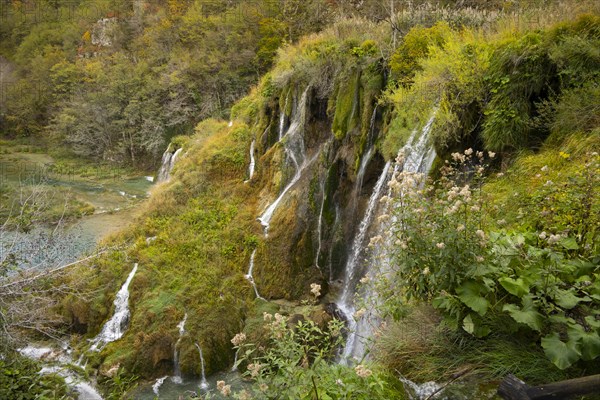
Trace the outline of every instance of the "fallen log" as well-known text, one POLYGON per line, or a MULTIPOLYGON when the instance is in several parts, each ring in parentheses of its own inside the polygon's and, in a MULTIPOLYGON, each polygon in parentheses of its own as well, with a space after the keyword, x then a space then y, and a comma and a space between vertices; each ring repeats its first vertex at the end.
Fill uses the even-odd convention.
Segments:
POLYGON ((539 400, 566 399, 572 396, 590 394, 600 394, 600 375, 596 375, 556 382, 538 386, 530 386, 511 374, 506 377, 500 384, 498 390, 498 395, 506 400, 539 400))

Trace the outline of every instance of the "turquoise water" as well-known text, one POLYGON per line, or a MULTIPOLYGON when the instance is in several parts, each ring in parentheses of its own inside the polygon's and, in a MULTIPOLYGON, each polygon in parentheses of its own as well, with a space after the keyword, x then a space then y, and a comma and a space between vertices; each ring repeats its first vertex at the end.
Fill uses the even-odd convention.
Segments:
POLYGON ((45 196, 55 199, 72 199, 94 206, 94 213, 58 226, 39 223, 29 232, 18 232, 0 228, 0 260, 4 260, 8 254, 15 258, 15 264, 21 269, 51 268, 69 263, 92 253, 102 238, 127 226, 132 219, 139 204, 148 197, 152 183, 144 176, 123 176, 104 167, 91 167, 89 177, 82 177, 70 172, 68 168, 64 169, 62 174, 53 173, 50 167, 54 161, 49 155, 36 153, 14 153, 0 156, 0 197, 2 209, 6 210, 19 200, 19 192, 27 193, 35 186, 45 196), (8 188, 16 189, 12 195, 8 196, 8 188))

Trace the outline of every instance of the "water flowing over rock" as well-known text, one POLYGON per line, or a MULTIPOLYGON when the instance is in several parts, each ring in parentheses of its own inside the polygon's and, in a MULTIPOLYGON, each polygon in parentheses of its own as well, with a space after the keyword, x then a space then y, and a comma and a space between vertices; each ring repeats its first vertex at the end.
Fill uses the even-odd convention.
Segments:
POLYGON ((354 331, 356 326, 356 322, 354 318, 355 310, 353 299, 356 289, 359 264, 359 258, 363 251, 365 238, 376 208, 385 183, 387 179, 391 164, 388 160, 374 188, 366 210, 359 226, 357 234, 353 242, 350 252, 350 256, 347 262, 343 282, 342 293, 336 304, 346 317, 348 324, 349 332, 343 356, 344 360, 349 356, 354 345, 356 338, 354 331))
POLYGON ((265 300, 264 299, 264 298, 260 296, 260 295, 257 289, 257 286, 254 280, 253 276, 254 262, 256 253, 256 249, 255 248, 251 254, 248 271, 245 277, 252 285, 255 292, 256 298, 265 300))
POLYGON ((179 362, 179 351, 178 347, 185 332, 185 326, 187 319, 188 315, 189 314, 185 313, 184 318, 178 323, 177 327, 179 331, 179 337, 174 347, 174 356, 173 360, 174 366, 174 375, 171 380, 175 383, 182 383, 183 381, 181 374, 179 362))
POLYGON ((250 147, 249 153, 250 153, 249 175, 248 179, 244 182, 248 182, 253 179, 252 178, 254 174, 255 166, 255 158, 254 154, 255 148, 255 140, 252 140, 250 147))
POLYGON ((114 301, 115 310, 113 315, 110 320, 105 323, 102 330, 98 336, 92 340, 92 345, 89 350, 96 351, 100 351, 106 344, 120 339, 123 335, 128 325, 130 316, 130 312, 128 304, 129 296, 129 292, 128 288, 138 268, 137 262, 125 282, 118 292, 114 301))
POLYGON ((209 387, 208 381, 207 381, 205 373, 205 364, 203 356, 203 354, 201 346, 197 343, 194 344, 197 348, 199 352, 200 361, 201 369, 201 379, 200 388, 204 390, 208 389, 209 387))
MULTIPOLYGON (((374 219, 370 214, 384 215, 389 212, 389 205, 380 205, 377 213, 376 208, 382 193, 379 184, 388 180, 388 163, 375 187, 352 248, 352 252, 347 264, 343 292, 337 307, 347 316, 349 332, 342 356, 342 361, 347 362, 352 357, 360 359, 364 356, 367 342, 372 336, 373 329, 377 326, 380 321, 373 308, 363 310, 356 319, 352 316, 356 311, 353 298, 356 293, 357 281, 368 272, 358 267, 360 261, 359 256, 365 252, 366 245, 364 236, 369 229, 369 226, 374 219)), ((435 110, 417 138, 417 130, 413 131, 405 146, 398 153, 403 155, 401 164, 396 162, 393 169, 392 177, 400 171, 428 174, 436 155, 435 151, 430 143, 430 133, 435 117, 435 110)), ((382 245, 375 247, 369 257, 366 264, 378 263, 381 271, 389 268, 390 258, 389 250, 392 245, 389 239, 391 236, 385 232, 385 227, 382 222, 378 222, 374 229, 375 234, 386 238, 382 245)), ((378 301, 374 285, 367 280, 360 295, 372 305, 378 301)), ((387 193, 388 198, 392 196, 391 187, 387 193)))
POLYGON ((68 367, 71 364, 75 364, 71 357, 63 351, 47 347, 38 347, 30 345, 17 351, 28 358, 37 360, 47 364, 38 372, 41 374, 56 374, 64 378, 66 385, 78 393, 77 400, 104 400, 92 383, 89 382, 68 367))
POLYGON ((156 181, 157 183, 161 182, 165 182, 170 179, 170 175, 177 159, 183 148, 180 148, 173 152, 171 149, 172 145, 170 143, 168 147, 163 154, 162 159, 161 166, 158 173, 156 181))
POLYGON ((168 377, 169 376, 164 376, 162 377, 157 379, 155 383, 153 384, 152 389, 154 393, 158 398, 159 396, 159 390, 162 385, 168 377))

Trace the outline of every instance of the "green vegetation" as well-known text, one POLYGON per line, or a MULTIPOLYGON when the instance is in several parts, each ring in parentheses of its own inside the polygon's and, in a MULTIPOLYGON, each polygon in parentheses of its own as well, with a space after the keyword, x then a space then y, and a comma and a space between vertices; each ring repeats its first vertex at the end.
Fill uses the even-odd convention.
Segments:
MULTIPOLYGON (((169 181, 156 186, 133 226, 102 243, 117 249, 76 267, 58 281, 76 289, 53 309, 69 326, 77 352, 84 352, 112 312, 114 297, 135 262, 140 267, 130 286, 131 319, 124 337, 89 355, 88 370, 99 370, 99 384, 116 399, 141 380, 172 374, 176 345, 182 373, 198 376, 200 369, 196 344, 202 347, 208 374, 231 368, 235 354, 248 385, 236 398, 405 398, 399 379, 448 381, 459 375, 475 381, 473 398, 490 389, 483 386, 512 372, 532 384, 597 373, 600 350, 600 247, 599 150, 600 9, 592 3, 570 8, 567 2, 530 9, 532 21, 523 21, 505 1, 488 9, 458 8, 418 18, 428 5, 393 15, 368 3, 360 10, 326 1, 284 1, 281 10, 268 1, 249 14, 253 21, 229 17, 244 10, 244 2, 193 1, 147 2, 145 10, 126 9, 126 18, 106 23, 118 32, 110 46, 95 44, 83 3, 76 9, 77 26, 46 22, 22 34, 18 23, 2 28, 3 52, 10 55, 22 84, 31 76, 40 76, 51 97, 9 99, 4 108, 3 133, 8 136, 50 137, 49 147, 68 143, 66 154, 138 167, 152 167, 168 141, 183 150, 169 181), (375 219, 390 229, 370 243, 390 246, 393 256, 390 268, 374 259, 364 283, 376 286, 383 324, 375 328, 369 364, 359 359, 351 368, 333 363, 345 333, 326 304, 336 297, 353 236, 382 163, 397 158, 399 149, 431 119, 437 170, 430 177, 402 172, 390 179, 392 211, 375 219), (256 218, 276 200, 296 172, 286 140, 278 141, 280 114, 285 126, 302 127, 304 168, 298 182, 283 196, 266 235, 256 218), (378 152, 367 167, 362 187, 356 188, 357 169, 370 143, 378 152), (251 255, 255 253, 253 277, 262 299, 258 299, 246 275, 251 255), (250 142, 255 141, 256 174, 249 180, 250 142), (187 313, 186 331, 181 338, 177 325, 187 313), (302 92, 307 94, 306 110, 300 110, 302 92)), ((231 389, 226 381, 217 387, 223 396, 231 389)), ((61 175, 66 167, 60 161, 52 167, 61 175)))

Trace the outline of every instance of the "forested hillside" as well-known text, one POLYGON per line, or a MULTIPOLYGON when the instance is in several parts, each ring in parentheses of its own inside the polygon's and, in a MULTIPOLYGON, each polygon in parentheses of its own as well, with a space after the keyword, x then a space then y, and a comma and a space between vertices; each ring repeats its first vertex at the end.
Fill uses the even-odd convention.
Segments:
MULTIPOLYGON (((256 399, 495 398, 498 382, 511 373, 533 385, 600 373, 600 87, 600 10, 595 2, 416 2, 408 6, 397 1, 378 2, 294 1, 222 2, 168 1, 52 3, 54 13, 12 20, 1 28, 4 78, 13 82, 3 100, 2 133, 9 143, 25 139, 61 147, 89 162, 108 161, 141 169, 159 167, 160 155, 173 168, 152 190, 132 225, 102 242, 109 250, 56 276, 32 284, 31 291, 54 302, 45 329, 3 324, 12 338, 2 341, 6 350, 44 338, 39 333, 51 331, 67 343, 80 361, 68 368, 96 383, 105 398, 187 397, 256 399), (69 289, 45 294, 49 284, 69 289)), ((8 350, 21 373, 1 363, 5 381, 32 380, 35 367, 8 350)), ((66 397, 76 395, 51 375, 38 385, 66 397)), ((26 2, 11 2, 9 13, 25 13, 26 2)))

